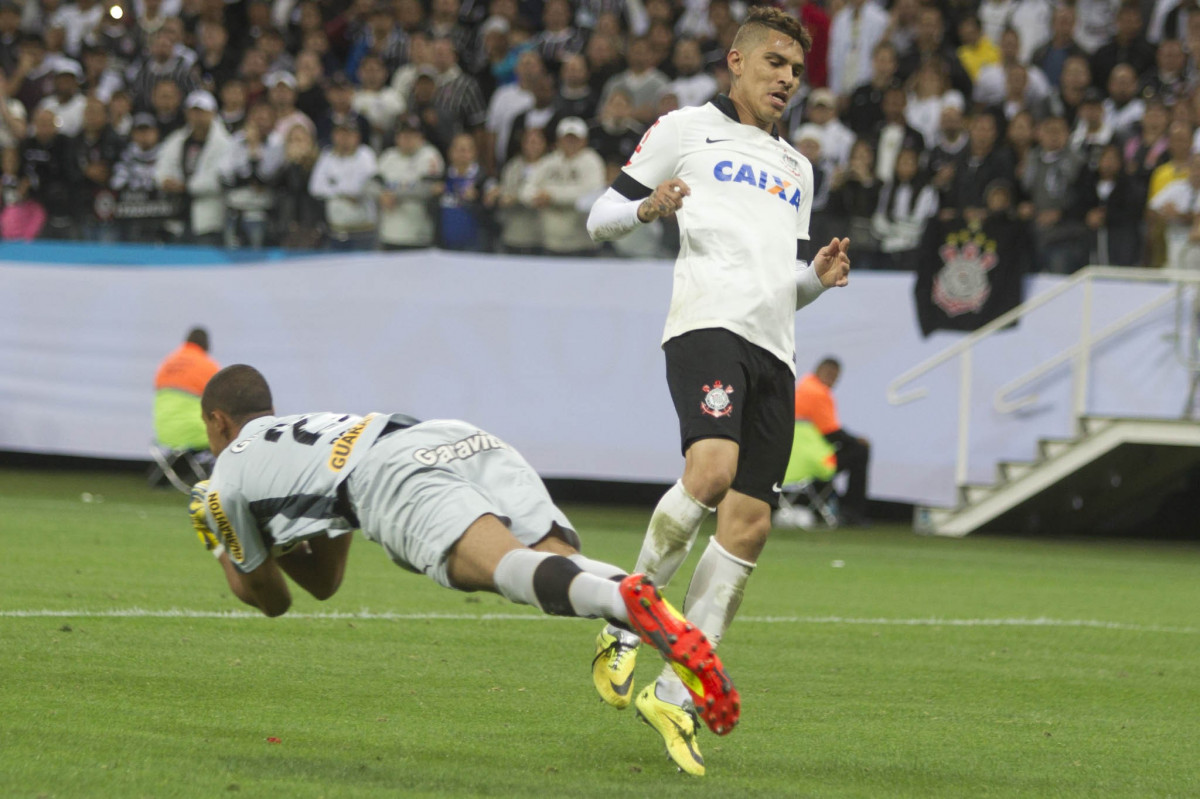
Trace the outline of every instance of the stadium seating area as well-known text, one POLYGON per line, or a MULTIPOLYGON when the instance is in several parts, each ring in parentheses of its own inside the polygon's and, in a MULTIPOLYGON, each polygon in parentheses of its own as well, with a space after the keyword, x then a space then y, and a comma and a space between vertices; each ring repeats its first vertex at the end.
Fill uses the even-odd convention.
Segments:
MULTIPOLYGON (((0 5, 0 231, 5 239, 185 242, 244 248, 274 246, 344 250, 420 248, 564 255, 599 253, 583 227, 588 210, 659 114, 702 103, 730 86, 724 56, 747 6, 738 0, 307 0, 4 0, 0 5)), ((813 239, 837 233, 852 237, 857 268, 913 269, 928 220, 1007 215, 1029 226, 1040 271, 1068 273, 1087 263, 1172 265, 1189 256, 1200 170, 1191 168, 1200 104, 1200 15, 1189 2, 985 0, 981 3, 892 0, 889 9, 871 0, 782 0, 813 32, 807 83, 787 111, 780 130, 815 164, 813 239)), ((628 257, 668 257, 678 245, 670 224, 654 223, 605 252, 628 257)))

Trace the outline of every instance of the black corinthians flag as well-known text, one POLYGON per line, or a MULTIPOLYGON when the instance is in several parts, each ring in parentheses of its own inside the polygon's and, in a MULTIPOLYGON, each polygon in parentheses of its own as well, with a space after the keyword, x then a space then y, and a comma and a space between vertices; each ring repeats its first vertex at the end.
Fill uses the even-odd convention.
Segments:
POLYGON ((1022 302, 1022 280, 1032 260, 1032 242, 1026 223, 1004 214, 992 214, 981 222, 968 223, 960 219, 948 221, 930 219, 920 245, 915 288, 916 311, 922 334, 927 336, 936 329, 974 331, 1022 302))

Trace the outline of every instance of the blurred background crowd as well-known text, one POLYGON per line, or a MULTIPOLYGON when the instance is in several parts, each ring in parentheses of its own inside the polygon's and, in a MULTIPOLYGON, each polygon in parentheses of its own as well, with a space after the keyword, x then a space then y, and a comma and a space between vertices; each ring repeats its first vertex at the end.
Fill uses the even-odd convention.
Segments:
MULTIPOLYGON (((349 250, 421 248, 583 256, 600 252, 584 230, 587 212, 658 116, 729 90, 725 54, 747 5, 735 0, 5 0, 0 3, 0 230, 7 239, 202 243, 243 248, 274 246, 349 250)), ((779 129, 815 165, 813 239, 850 235, 857 268, 912 269, 930 219, 977 221, 999 213, 1028 227, 1040 270, 1066 274, 1088 263, 1161 264, 1187 250, 1200 200, 1200 0, 892 0, 890 8, 870 0, 781 0, 814 34, 806 78, 779 129)), ((669 223, 654 223, 603 252, 652 258, 672 254, 679 239, 669 223)))

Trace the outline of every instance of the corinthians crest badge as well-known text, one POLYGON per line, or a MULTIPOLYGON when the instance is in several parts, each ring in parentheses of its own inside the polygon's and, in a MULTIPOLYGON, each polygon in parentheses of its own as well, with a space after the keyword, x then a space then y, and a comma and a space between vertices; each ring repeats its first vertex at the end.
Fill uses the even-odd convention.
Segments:
POLYGON ((932 301, 950 317, 979 312, 987 301, 991 293, 991 283, 987 274, 999 261, 993 247, 987 247, 988 241, 979 242, 979 237, 967 240, 957 247, 953 237, 938 250, 944 265, 935 276, 932 289, 932 301))
POLYGON ((732 386, 723 385, 721 380, 715 380, 711 387, 705 384, 701 390, 705 392, 705 396, 700 408, 704 413, 718 418, 729 415, 732 411, 732 403, 729 396, 735 391, 732 386))

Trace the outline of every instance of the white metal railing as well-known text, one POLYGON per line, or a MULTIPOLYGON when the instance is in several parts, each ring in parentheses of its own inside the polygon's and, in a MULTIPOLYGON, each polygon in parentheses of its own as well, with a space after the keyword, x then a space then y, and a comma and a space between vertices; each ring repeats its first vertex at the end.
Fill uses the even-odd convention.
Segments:
MULTIPOLYGON (((955 481, 959 488, 967 484, 972 381, 972 351, 977 344, 999 330, 1037 310, 1081 284, 1084 297, 1080 314, 1080 335, 1077 343, 997 390, 993 404, 999 412, 1008 413, 1036 402, 1036 393, 1011 401, 1009 395, 1065 363, 1072 362, 1072 418, 1076 429, 1086 412, 1091 353, 1097 344, 1123 330, 1172 300, 1176 302, 1176 342, 1195 341, 1195 336, 1186 333, 1195 322, 1196 314, 1184 312, 1184 293, 1189 286, 1200 286, 1200 273, 1191 271, 1123 267, 1091 266, 1077 272, 1061 283, 1003 314, 943 351, 901 374, 887 386, 887 400, 894 405, 905 404, 927 396, 927 388, 903 389, 907 384, 954 358, 959 358, 959 378, 955 481), (1093 286, 1095 280, 1114 280, 1171 284, 1171 290, 1121 317, 1095 334, 1091 333, 1093 286)), ((1200 368, 1194 348, 1184 351, 1177 347, 1177 357, 1194 371, 1200 368)))

